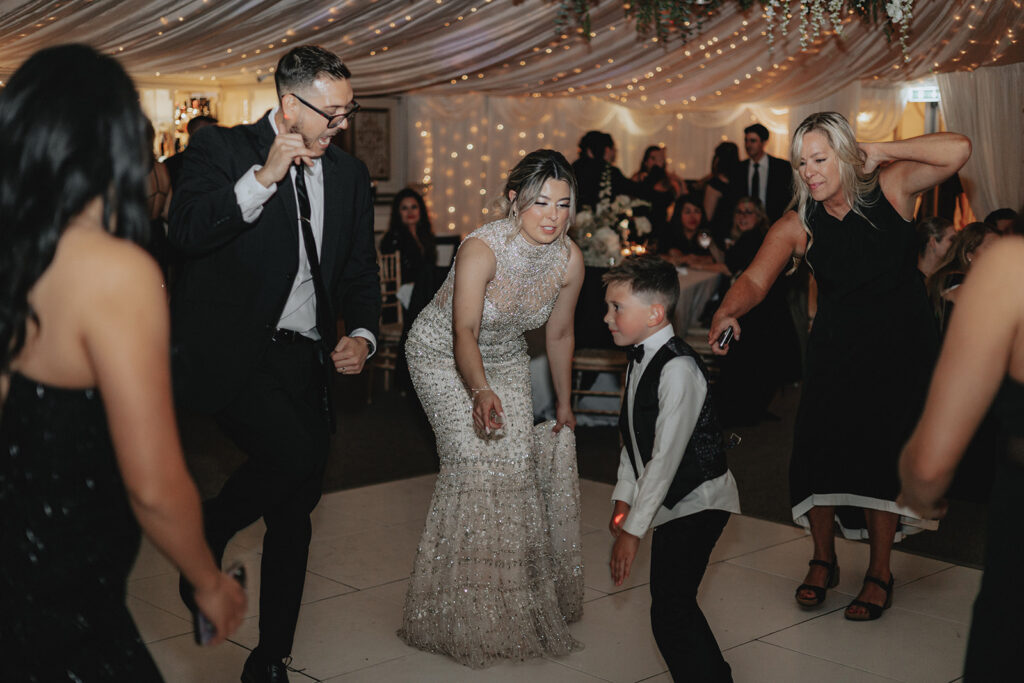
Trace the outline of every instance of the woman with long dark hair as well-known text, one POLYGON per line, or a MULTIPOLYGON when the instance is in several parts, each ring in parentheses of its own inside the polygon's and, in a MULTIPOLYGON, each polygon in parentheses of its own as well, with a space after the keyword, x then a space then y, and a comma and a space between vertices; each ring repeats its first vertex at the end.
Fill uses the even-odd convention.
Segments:
POLYGON ((714 353, 725 354, 715 341, 731 326, 738 344, 742 333, 739 319, 763 300, 780 273, 797 258, 807 258, 818 284, 818 311, 808 343, 806 369, 790 467, 790 496, 794 521, 810 528, 814 552, 804 583, 795 591, 798 604, 817 608, 840 577, 833 536, 836 522, 845 536, 870 541, 870 563, 860 592, 844 611, 847 620, 876 620, 892 602, 894 580, 890 566, 892 544, 908 533, 932 526, 897 504, 896 460, 919 415, 938 347, 938 331, 916 263, 917 237, 911 220, 917 196, 957 172, 970 155, 970 140, 956 133, 941 133, 888 143, 858 143, 849 122, 837 112, 822 112, 807 117, 795 130, 790 150, 796 191, 795 206, 773 225, 752 263, 734 283, 712 320, 709 337, 714 353))
POLYGON ((433 271, 436 260, 436 246, 429 215, 423 197, 412 188, 404 188, 398 192, 393 199, 388 231, 382 236, 379 249, 382 254, 399 253, 402 282, 414 284, 406 319, 409 326, 433 295, 433 271))
POLYGON ((170 386, 168 310, 159 268, 140 246, 147 238, 146 176, 149 166, 144 120, 131 80, 114 60, 83 46, 62 46, 39 51, 20 67, 0 94, 0 327, 0 613, 0 681, 160 681, 160 676, 125 607, 126 579, 139 547, 141 530, 194 584, 197 605, 215 626, 217 643, 234 631, 244 615, 245 597, 240 585, 218 570, 203 537, 198 494, 184 463, 175 422, 170 386))

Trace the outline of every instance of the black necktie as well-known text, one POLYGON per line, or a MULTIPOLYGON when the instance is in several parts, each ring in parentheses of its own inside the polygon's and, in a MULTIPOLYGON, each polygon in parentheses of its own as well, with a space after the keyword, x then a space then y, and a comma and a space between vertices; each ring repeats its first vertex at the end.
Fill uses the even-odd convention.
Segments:
POLYGON ((332 349, 336 332, 332 327, 329 312, 330 308, 323 279, 316 245, 311 225, 311 209, 305 181, 305 168, 303 164, 296 169, 295 180, 295 187, 300 213, 300 225, 301 235, 312 276, 315 296, 316 320, 317 328, 328 349, 332 349))
POLYGON ((642 344, 632 346, 626 350, 627 358, 630 361, 634 362, 638 365, 641 363, 644 355, 644 345, 642 344))
POLYGON ((755 200, 760 200, 760 186, 759 163, 755 162, 751 162, 754 168, 751 182, 750 197, 755 200))

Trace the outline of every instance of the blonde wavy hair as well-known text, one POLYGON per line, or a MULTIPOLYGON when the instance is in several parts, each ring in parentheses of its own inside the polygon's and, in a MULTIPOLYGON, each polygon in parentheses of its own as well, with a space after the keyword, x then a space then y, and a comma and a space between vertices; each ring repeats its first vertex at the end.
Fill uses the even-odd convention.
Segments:
POLYGON ((871 223, 864 213, 864 208, 873 204, 878 198, 868 199, 878 185, 879 168, 869 173, 864 172, 865 157, 859 146, 852 128, 846 118, 836 112, 819 112, 810 115, 797 127, 792 137, 790 159, 793 172, 794 197, 788 208, 796 209, 808 238, 805 255, 813 243, 813 234, 808 223, 808 218, 818 203, 810 197, 810 192, 799 171, 804 136, 812 130, 824 135, 829 145, 836 155, 841 190, 852 211, 871 223))
POLYGON ((559 238, 563 246, 568 247, 568 233, 575 220, 577 189, 577 182, 572 167, 561 153, 548 149, 540 149, 527 154, 508 174, 508 178, 501 197, 497 202, 497 213, 514 221, 514 228, 507 237, 511 241, 519 232, 521 227, 520 214, 530 208, 538 199, 545 182, 550 179, 565 181, 570 187, 570 211, 566 226, 559 238), (516 197, 514 201, 508 201, 509 191, 515 191, 516 197))

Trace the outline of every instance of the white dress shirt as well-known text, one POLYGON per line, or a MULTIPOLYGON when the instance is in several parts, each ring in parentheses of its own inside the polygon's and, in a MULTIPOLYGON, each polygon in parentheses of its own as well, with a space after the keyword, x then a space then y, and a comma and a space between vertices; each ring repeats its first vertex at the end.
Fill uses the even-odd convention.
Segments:
POLYGON ((753 189, 751 186, 753 178, 755 166, 758 167, 759 177, 758 197, 765 207, 767 200, 767 193, 769 158, 768 154, 763 154, 760 160, 756 162, 751 158, 748 170, 747 187, 753 189))
MULTIPOLYGON (((298 249, 298 267, 289 296, 282 311, 277 327, 296 331, 313 339, 320 339, 316 326, 316 304, 312 273, 300 231, 298 249)), ((322 254, 324 199, 323 165, 320 158, 315 158, 312 167, 307 167, 303 164, 291 166, 290 173, 293 185, 297 171, 303 170, 310 204, 310 222, 318 255, 322 254)), ((238 180, 233 189, 245 223, 254 223, 261 214, 265 203, 276 193, 277 183, 265 188, 255 177, 255 172, 263 166, 255 164, 238 180)), ((372 349, 376 347, 375 335, 363 328, 359 328, 349 333, 350 337, 363 337, 369 341, 372 349)), ((276 136, 279 132, 275 119, 279 107, 275 107, 269 114, 269 121, 276 136)), ((298 196, 295 192, 296 211, 299 215, 298 196)), ((300 230, 297 222, 296 231, 300 230)))
POLYGON ((622 447, 617 483, 612 496, 613 501, 620 500, 630 505, 631 509, 621 527, 623 531, 641 537, 652 527, 705 510, 717 509, 739 514, 740 510, 736 483, 730 471, 714 479, 706 481, 689 493, 671 509, 665 508, 662 504, 677 471, 699 417, 707 392, 707 383, 693 358, 682 356, 671 359, 662 368, 658 391, 659 409, 651 458, 645 467, 641 459, 633 428, 633 399, 641 376, 658 350, 674 335, 673 327, 668 325, 643 340, 644 356, 639 366, 634 362, 630 370, 625 400, 636 468, 641 474, 637 480, 627 448, 622 447))

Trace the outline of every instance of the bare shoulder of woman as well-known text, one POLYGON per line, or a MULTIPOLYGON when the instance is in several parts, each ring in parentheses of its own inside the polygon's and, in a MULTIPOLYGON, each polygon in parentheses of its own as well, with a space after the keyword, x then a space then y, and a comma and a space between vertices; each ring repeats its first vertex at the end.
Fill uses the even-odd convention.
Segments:
POLYGON ((795 210, 787 210, 771 227, 768 236, 774 235, 777 239, 784 240, 792 244, 794 255, 802 257, 806 249, 807 235, 802 221, 795 210))
POLYGON ((133 242, 99 231, 70 231, 61 239, 69 241, 63 246, 68 254, 66 274, 72 281, 80 299, 89 299, 90 308, 81 312, 86 316, 125 316, 135 306, 166 306, 166 293, 162 274, 157 264, 143 248, 133 242))

